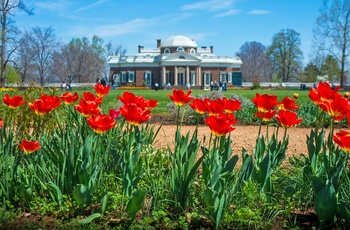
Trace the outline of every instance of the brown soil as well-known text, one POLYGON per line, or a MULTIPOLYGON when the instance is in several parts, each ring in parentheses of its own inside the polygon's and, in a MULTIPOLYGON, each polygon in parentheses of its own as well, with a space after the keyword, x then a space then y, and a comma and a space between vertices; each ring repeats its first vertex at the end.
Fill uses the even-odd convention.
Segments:
MULTIPOLYGON (((238 154, 241 159, 242 148, 245 148, 249 154, 253 152, 258 134, 259 126, 253 125, 245 125, 239 124, 234 126, 235 130, 231 133, 233 154, 238 154)), ((295 156, 298 157, 302 154, 307 155, 307 143, 306 145, 307 135, 310 135, 311 129, 309 128, 302 128, 294 127, 287 130, 287 134, 289 137, 289 145, 286 154, 288 158, 295 156)), ((174 122, 170 117, 160 116, 155 116, 151 122, 157 127, 162 124, 160 131, 156 139, 154 146, 158 148, 163 148, 169 146, 171 149, 174 145, 174 137, 176 129, 174 122)), ((207 125, 204 124, 199 126, 198 131, 198 138, 201 142, 201 146, 207 146, 210 136, 211 131, 207 125)), ((191 135, 195 129, 195 125, 185 125, 181 127, 181 134, 186 135, 189 131, 191 135)), ((276 127, 268 127, 268 135, 271 136, 276 131, 276 127)), ((284 128, 279 128, 279 139, 282 139, 284 132, 284 128)), ((261 134, 266 135, 266 126, 262 126, 261 134)), ((327 130, 325 136, 328 136, 327 130)))

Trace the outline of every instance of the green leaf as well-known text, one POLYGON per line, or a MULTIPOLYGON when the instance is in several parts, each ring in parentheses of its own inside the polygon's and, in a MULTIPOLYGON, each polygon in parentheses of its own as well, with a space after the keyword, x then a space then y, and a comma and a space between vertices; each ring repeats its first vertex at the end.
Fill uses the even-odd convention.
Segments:
POLYGON ((90 205, 91 201, 91 197, 90 192, 87 186, 86 186, 82 184, 78 184, 77 188, 73 191, 73 196, 78 204, 78 205, 82 207, 82 206, 86 206, 90 205))
POLYGON ((21 184, 19 189, 20 191, 21 196, 24 200, 25 202, 29 204, 32 199, 33 193, 32 189, 29 185, 25 185, 21 184))
POLYGON ((99 213, 95 213, 86 218, 82 220, 79 220, 79 223, 83 224, 87 224, 94 220, 95 219, 101 217, 101 214, 99 213))
POLYGON ((102 199, 101 200, 101 213, 103 214, 105 211, 107 207, 108 200, 108 196, 109 197, 107 192, 106 191, 103 195, 102 199))
POLYGON ((342 218, 348 223, 350 223, 350 205, 347 203, 342 202, 340 203, 339 203, 337 207, 337 211, 338 215, 342 218))
POLYGON ((135 191, 129 200, 126 209, 126 211, 131 218, 134 219, 135 219, 136 213, 143 208, 144 204, 144 199, 147 192, 145 191, 144 191, 139 190, 135 191))
POLYGON ((49 182, 47 185, 54 194, 54 198, 59 205, 61 206, 62 204, 63 199, 61 191, 58 187, 57 185, 52 182, 49 182))
POLYGON ((336 214, 337 208, 337 200, 335 192, 335 189, 332 183, 329 183, 321 189, 317 195, 315 201, 315 210, 320 221, 322 221, 324 225, 333 220, 336 214))

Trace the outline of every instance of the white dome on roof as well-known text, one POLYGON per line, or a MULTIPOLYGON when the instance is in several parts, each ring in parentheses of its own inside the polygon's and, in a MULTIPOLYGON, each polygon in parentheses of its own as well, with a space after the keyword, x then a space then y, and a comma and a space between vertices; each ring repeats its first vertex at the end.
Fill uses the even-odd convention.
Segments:
POLYGON ((197 44, 191 39, 185 36, 179 35, 174 35, 176 36, 171 36, 171 37, 163 41, 161 45, 162 48, 169 47, 186 47, 197 48, 197 44))

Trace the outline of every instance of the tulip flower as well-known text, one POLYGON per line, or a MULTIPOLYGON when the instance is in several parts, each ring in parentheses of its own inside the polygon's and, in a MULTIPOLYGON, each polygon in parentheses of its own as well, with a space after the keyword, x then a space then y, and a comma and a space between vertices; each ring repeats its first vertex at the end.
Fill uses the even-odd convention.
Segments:
POLYGON ((204 114, 207 110, 208 99, 204 99, 194 98, 192 102, 192 103, 189 104, 190 107, 193 108, 194 111, 199 114, 204 114))
POLYGON ((240 105, 241 107, 241 102, 239 100, 223 98, 224 103, 225 101, 225 106, 224 111, 227 113, 232 113, 238 110, 241 110, 240 105))
POLYGON ((349 103, 347 99, 342 97, 340 95, 337 96, 336 95, 332 101, 328 100, 322 101, 321 100, 318 104, 322 110, 324 110, 328 115, 332 117, 332 119, 339 120, 337 117, 344 116, 347 112, 349 109, 349 103))
POLYGON ((144 100, 143 103, 143 107, 147 110, 151 110, 157 106, 158 106, 158 100, 150 99, 148 100, 144 100))
POLYGON ((298 109, 299 107, 299 105, 295 104, 295 100, 294 98, 286 97, 278 104, 278 108, 281 110, 287 111, 294 110, 298 109))
POLYGON ((129 92, 124 92, 122 96, 118 96, 118 98, 124 105, 129 104, 135 104, 141 107, 143 107, 143 103, 145 99, 144 98, 143 96, 135 96, 133 93, 129 92))
POLYGON ((54 109, 60 105, 60 100, 58 96, 49 96, 44 94, 40 96, 40 99, 36 99, 33 103, 29 102, 28 104, 31 109, 37 114, 39 115, 43 115, 46 114, 54 109))
POLYGON ((76 102, 79 98, 77 91, 76 93, 75 91, 74 95, 69 91, 67 91, 67 92, 61 95, 61 100, 62 100, 64 104, 70 105, 76 102))
POLYGON ((218 116, 222 113, 223 113, 226 107, 225 106, 226 104, 224 100, 222 99, 216 99, 214 100, 208 100, 207 107, 207 109, 209 116, 218 116))
POLYGON ((340 131, 340 132, 333 134, 333 140, 339 145, 342 150, 348 154, 350 154, 350 132, 343 130, 340 131))
POLYGON ((95 101, 87 101, 83 99, 81 99, 79 103, 79 105, 75 105, 74 108, 85 117, 91 117, 95 115, 96 114, 100 113, 101 109, 102 110, 99 106, 98 108, 98 103, 95 101))
POLYGON ((2 119, 2 117, 0 117, 0 129, 4 124, 4 123, 2 119))
POLYGON ((92 93, 90 92, 84 92, 83 95, 83 99, 86 101, 93 101, 97 103, 97 104, 101 104, 103 100, 103 97, 98 97, 92 93))
POLYGON ((256 106, 258 110, 258 111, 263 113, 271 111, 274 107, 278 105, 277 98, 277 96, 268 94, 259 95, 261 94, 257 93, 256 94, 256 98, 252 98, 252 100, 256 106))
POLYGON ((223 113, 218 116, 210 116, 205 120, 204 121, 208 126, 211 130, 211 133, 216 136, 219 137, 223 136, 230 132, 236 129, 231 126, 237 122, 237 121, 230 116, 229 118, 224 114, 223 113))
POLYGON ((330 84, 326 82, 321 82, 317 84, 317 89, 313 88, 311 88, 309 93, 309 97, 315 104, 319 104, 319 102, 328 101, 332 101, 337 96, 339 96, 338 89, 339 91, 340 86, 337 86, 333 91, 330 84))
POLYGON ((31 141, 22 140, 22 142, 23 143, 19 144, 19 146, 22 150, 23 151, 27 154, 30 154, 40 149, 41 148, 40 143, 39 141, 29 142, 31 141))
POLYGON ((277 110, 272 110, 270 111, 264 112, 260 112, 253 114, 257 117, 262 119, 263 121, 268 122, 272 120, 275 115, 277 110))
POLYGON ((116 123, 114 120, 114 119, 107 115, 103 114, 104 115, 98 114, 96 114, 92 117, 90 117, 86 118, 87 122, 92 129, 97 133, 100 134, 104 133, 109 130, 113 128, 116 124, 116 123))
POLYGON ((13 109, 18 107, 26 103, 23 101, 23 97, 22 96, 18 96, 16 95, 11 98, 7 93, 3 99, 2 99, 5 104, 9 107, 13 109))
POLYGON ((288 128, 292 127, 302 122, 303 119, 297 119, 297 113, 295 112, 280 110, 276 116, 276 120, 280 123, 281 126, 288 128))
POLYGON ((298 93, 294 93, 293 96, 294 99, 296 99, 300 96, 299 95, 298 93))
POLYGON ((110 109, 108 114, 109 114, 110 117, 114 119, 117 119, 120 113, 120 110, 110 109))
POLYGON ((96 92, 97 97, 102 98, 107 95, 110 90, 110 86, 105 86, 100 83, 96 85, 95 84, 94 88, 96 92))
POLYGON ((129 124, 133 125, 137 125, 141 124, 150 119, 151 115, 150 114, 150 110, 146 110, 141 107, 136 105, 137 104, 126 104, 120 108, 120 112, 121 114, 129 124))
POLYGON ((168 95, 168 96, 175 104, 175 105, 180 107, 186 104, 192 100, 192 96, 190 96, 192 90, 188 90, 186 95, 182 90, 179 90, 173 89, 173 95, 168 95))

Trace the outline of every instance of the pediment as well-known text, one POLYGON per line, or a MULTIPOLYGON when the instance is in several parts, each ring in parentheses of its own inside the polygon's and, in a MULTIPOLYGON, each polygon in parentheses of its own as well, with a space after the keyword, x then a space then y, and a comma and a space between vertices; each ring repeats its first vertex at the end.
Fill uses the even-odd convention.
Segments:
POLYGON ((188 53, 184 52, 176 52, 178 53, 173 53, 168 55, 167 57, 162 60, 162 62, 199 62, 202 60, 188 53))

